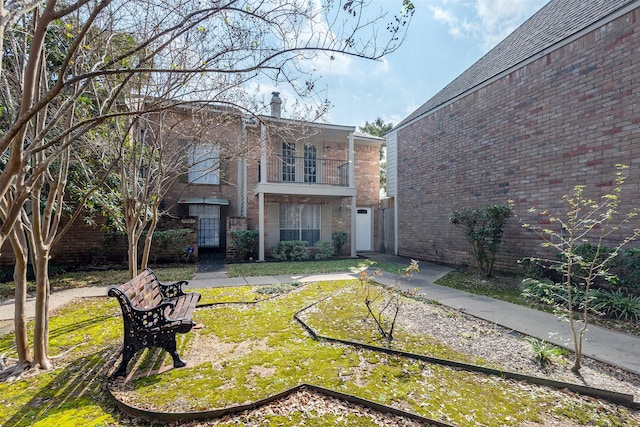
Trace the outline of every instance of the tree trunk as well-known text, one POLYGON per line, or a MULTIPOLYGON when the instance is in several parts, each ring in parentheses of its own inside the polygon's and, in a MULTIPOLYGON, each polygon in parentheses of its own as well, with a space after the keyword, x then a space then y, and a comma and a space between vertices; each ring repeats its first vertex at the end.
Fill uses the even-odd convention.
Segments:
POLYGON ((141 266, 141 270, 142 270, 148 267, 153 235, 157 226, 158 220, 158 206, 157 202, 153 207, 153 214, 147 232, 143 249, 142 259, 141 266))
POLYGON ((137 236, 136 238, 137 233, 131 231, 127 233, 128 237, 128 252, 129 274, 129 278, 131 279, 137 276, 138 251, 137 250, 137 236))
POLYGON ((48 353, 49 331, 49 301, 50 287, 48 275, 48 265, 49 249, 45 248, 40 248, 34 262, 34 267, 36 275, 36 310, 34 334, 34 365, 44 369, 49 369, 53 366, 48 353))
POLYGON ((25 367, 29 365, 32 361, 32 357, 29 345, 27 323, 28 325, 27 316, 25 310, 27 290, 27 273, 28 251, 28 245, 21 221, 17 221, 12 231, 11 242, 15 258, 14 274, 15 294, 14 322, 16 351, 18 356, 18 365, 25 367))

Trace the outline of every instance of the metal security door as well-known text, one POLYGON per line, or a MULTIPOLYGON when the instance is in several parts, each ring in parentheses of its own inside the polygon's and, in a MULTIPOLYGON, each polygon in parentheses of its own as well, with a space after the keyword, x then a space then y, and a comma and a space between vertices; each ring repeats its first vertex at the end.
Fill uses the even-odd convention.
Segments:
POLYGON ((216 248, 220 247, 220 205, 193 204, 189 206, 189 212, 190 216, 196 216, 199 218, 198 229, 198 248, 216 248))

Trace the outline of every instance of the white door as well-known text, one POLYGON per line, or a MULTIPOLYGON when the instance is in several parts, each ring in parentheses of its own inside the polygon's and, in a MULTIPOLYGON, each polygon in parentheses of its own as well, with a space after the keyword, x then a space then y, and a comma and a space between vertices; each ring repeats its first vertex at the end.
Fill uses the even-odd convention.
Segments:
POLYGON ((357 208, 356 213, 356 251, 368 251, 372 250, 372 215, 371 208, 357 208))

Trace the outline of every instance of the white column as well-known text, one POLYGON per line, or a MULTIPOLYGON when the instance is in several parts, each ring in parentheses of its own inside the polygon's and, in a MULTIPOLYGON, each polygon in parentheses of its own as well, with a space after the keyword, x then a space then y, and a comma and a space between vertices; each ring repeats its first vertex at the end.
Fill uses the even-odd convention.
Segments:
POLYGON ((357 238, 356 233, 357 203, 356 202, 357 198, 353 195, 351 198, 351 257, 354 258, 357 256, 356 253, 357 238))
POLYGON ((354 138, 354 133, 350 131, 349 136, 349 159, 348 157, 349 165, 348 169, 349 173, 349 187, 355 187, 355 165, 354 161, 355 157, 354 138))
POLYGON ((260 173, 260 183, 267 183, 267 132, 265 124, 261 124, 261 137, 260 141, 261 145, 261 150, 260 173))
POLYGON ((258 261, 265 261, 265 226, 264 197, 264 193, 260 192, 258 195, 259 221, 259 248, 258 261))

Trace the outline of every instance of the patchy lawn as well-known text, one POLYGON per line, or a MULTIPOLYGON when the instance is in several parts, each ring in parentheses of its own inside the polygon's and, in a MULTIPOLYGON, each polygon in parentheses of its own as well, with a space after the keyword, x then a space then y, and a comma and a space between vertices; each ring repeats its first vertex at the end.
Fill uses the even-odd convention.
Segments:
MULTIPOLYGON (((139 377, 118 387, 117 395, 127 403, 157 410, 204 410, 249 402, 306 382, 396 407, 456 425, 544 425, 551 419, 570 426, 586 421, 594 425, 640 425, 637 412, 596 400, 545 388, 388 355, 355 347, 316 341, 292 318, 295 312, 323 300, 309 314, 309 322, 324 334, 376 342, 376 333, 359 298, 358 281, 331 281, 298 286, 281 296, 250 304, 217 305, 196 310, 194 320, 205 327, 180 336, 179 351, 189 363, 187 367, 156 372, 159 367, 170 365, 170 357, 157 350, 140 352, 128 367, 139 377)), ((28 374, 26 378, 0 385, 4 403, 0 408, 0 424, 16 426, 127 426, 140 424, 118 412, 105 394, 107 372, 117 360, 122 338, 122 319, 115 298, 77 301, 58 311, 51 319, 51 354, 62 354, 55 369, 48 372, 28 374)), ((408 350, 482 363, 481 357, 464 353, 426 334, 414 335, 402 328, 393 344, 408 350)), ((270 296, 252 287, 206 289, 206 302, 254 301, 270 296)), ((297 413, 288 424, 285 417, 265 413, 260 425, 297 425, 301 415, 297 413)), ((0 336, 0 353, 11 355, 12 335, 0 336)), ((357 420, 346 418, 345 425, 359 425, 357 420)), ((326 415, 325 422, 334 422, 333 415, 326 415)), ((238 425, 230 422, 219 425, 238 425)))

